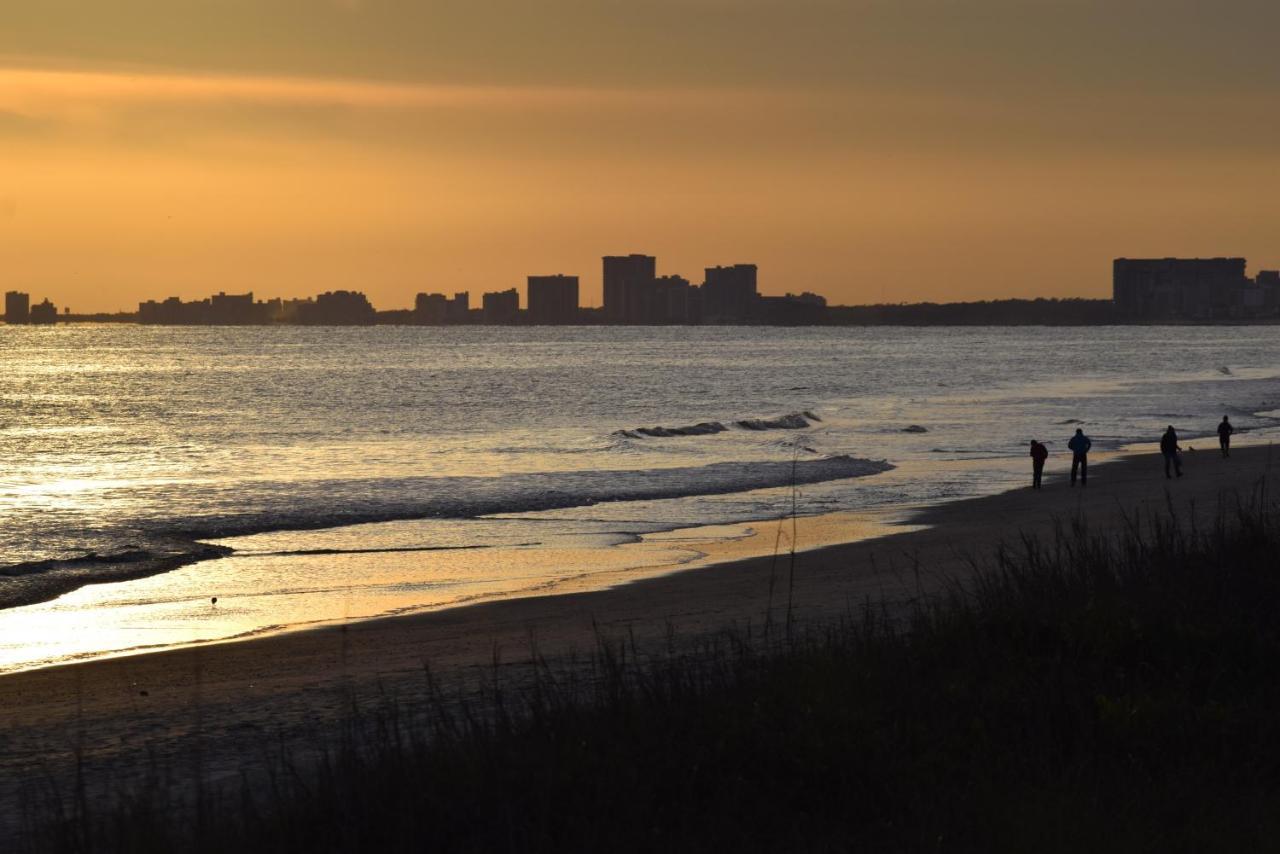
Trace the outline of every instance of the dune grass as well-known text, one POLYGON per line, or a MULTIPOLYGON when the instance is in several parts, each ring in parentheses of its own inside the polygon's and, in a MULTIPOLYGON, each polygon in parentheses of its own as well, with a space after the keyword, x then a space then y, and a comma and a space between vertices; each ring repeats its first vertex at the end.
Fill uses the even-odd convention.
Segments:
POLYGON ((276 755, 266 775, 234 785, 200 787, 194 804, 159 785, 93 806, 66 794, 34 801, 26 839, 32 850, 95 851, 1140 851, 1273 850, 1280 846, 1280 527, 1273 502, 1260 493, 1222 508, 1207 529, 1180 524, 1175 514, 1133 521, 1121 535, 1100 537, 1069 521, 1046 541, 1027 540, 997 552, 963 589, 904 615, 869 606, 839 626, 776 637, 724 636, 652 655, 624 641, 603 641, 588 662, 543 662, 522 686, 495 680, 481 698, 436 684, 427 704, 388 701, 357 710, 309 756, 276 755))

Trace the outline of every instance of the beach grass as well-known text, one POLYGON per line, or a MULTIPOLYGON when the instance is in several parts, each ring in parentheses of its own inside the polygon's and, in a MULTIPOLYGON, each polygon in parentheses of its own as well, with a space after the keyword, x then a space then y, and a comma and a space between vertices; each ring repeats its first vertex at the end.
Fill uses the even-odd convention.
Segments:
POLYGON ((24 839, 32 851, 1015 851, 1019 852, 1273 850, 1280 845, 1280 509, 1262 489, 1223 504, 1212 522, 1197 527, 1172 512, 1129 519, 1117 534, 1093 534, 1081 520, 1063 519, 1052 537, 1023 539, 988 556, 961 588, 903 611, 868 603, 837 626, 734 633, 655 651, 602 635, 594 652, 578 661, 541 660, 519 680, 492 672, 485 685, 433 682, 428 702, 354 703, 343 725, 304 751, 261 743, 265 772, 192 787, 189 768, 155 767, 151 783, 119 792, 111 802, 90 803, 68 790, 32 789, 24 839))

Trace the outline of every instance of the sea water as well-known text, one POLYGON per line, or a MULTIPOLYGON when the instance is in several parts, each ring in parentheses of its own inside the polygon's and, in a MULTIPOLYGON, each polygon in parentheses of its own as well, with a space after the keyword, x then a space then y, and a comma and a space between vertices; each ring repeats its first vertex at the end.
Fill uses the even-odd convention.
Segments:
POLYGON ((706 541, 743 536, 756 524, 785 515, 889 510, 1008 489, 1026 480, 1028 439, 1045 441, 1059 462, 1077 425, 1104 451, 1155 440, 1170 422, 1193 444, 1227 414, 1239 431, 1266 438, 1280 428, 1280 354, 1273 327, 909 328, 196 328, 107 326, 0 327, 0 605, 0 669, 251 633, 344 618, 367 617, 551 588, 567 579, 595 575, 613 584, 643 567, 683 565, 704 553, 706 541), (184 563, 211 543, 234 552, 140 580, 79 586, 184 563), (677 532, 703 529, 686 543, 677 532))

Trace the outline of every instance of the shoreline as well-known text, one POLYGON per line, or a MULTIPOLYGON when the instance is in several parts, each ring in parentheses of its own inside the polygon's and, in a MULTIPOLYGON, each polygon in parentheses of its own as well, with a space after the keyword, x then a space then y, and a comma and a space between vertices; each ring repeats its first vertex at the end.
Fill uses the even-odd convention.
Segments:
MULTIPOLYGON (((0 611, 46 603, 84 588, 150 578, 192 565, 238 554, 238 550, 225 542, 261 534, 320 531, 386 523, 425 521, 438 519, 481 520, 489 516, 591 507, 603 501, 652 500, 729 494, 783 487, 787 481, 767 484, 717 483, 705 484, 700 492, 641 489, 632 494, 600 496, 586 495, 575 501, 562 499, 503 510, 484 511, 472 516, 440 517, 418 510, 400 510, 347 514, 343 519, 264 521, 229 526, 230 530, 176 530, 159 535, 163 550, 150 551, 131 544, 122 552, 30 561, 0 566, 0 579, 10 578, 12 585, 0 586, 0 611)), ((797 487, 834 481, 870 477, 894 470, 895 466, 882 459, 856 458, 840 454, 790 464, 779 462, 758 464, 785 468, 797 487), (823 468, 839 464, 852 468, 837 475, 823 468)), ((712 463, 699 467, 707 475, 724 470, 724 463, 712 463)))
MULTIPOLYGON (((404 603, 368 614, 314 612, 302 620, 281 616, 281 622, 246 625, 220 636, 77 651, 46 651, 52 658, 14 664, 6 662, 0 646, 0 677, 53 668, 142 655, 209 647, 383 620, 394 620, 501 602, 613 590, 646 580, 720 564, 761 558, 778 550, 780 560, 787 555, 792 532, 790 516, 661 529, 633 536, 625 542, 575 552, 549 547, 457 547, 448 552, 486 552, 495 562, 518 561, 521 554, 535 555, 544 566, 561 557, 568 562, 556 577, 527 579, 527 586, 468 593, 436 602, 422 601, 423 593, 407 593, 404 603)), ((898 506, 865 510, 847 510, 796 516, 800 544, 797 554, 837 545, 894 535, 916 529, 905 517, 921 508, 898 506)), ((345 561, 355 557, 376 560, 433 559, 441 550, 392 548, 363 551, 340 550, 291 553, 285 557, 345 561)), ((272 554, 239 553, 222 542, 214 544, 226 553, 210 555, 199 570, 191 564, 172 567, 171 571, 210 573, 222 560, 253 561, 278 557, 272 554)), ((242 598, 228 595, 214 577, 200 582, 219 591, 219 607, 234 607, 242 598)), ((145 586, 122 589, 124 603, 153 593, 145 586)), ((432 569, 428 566, 411 565, 398 570, 409 581, 432 569)), ((23 613, 24 622, 39 622, 41 614, 23 613)), ((518 586, 522 573, 514 563, 510 568, 518 586)), ((146 580, 159 573, 149 571, 132 580, 146 580)), ((110 585, 127 579, 111 579, 101 583, 110 585)), ((95 628, 101 631, 112 627, 105 622, 95 628)), ((39 608, 41 602, 24 607, 39 608)), ((90 589, 101 585, 83 584, 90 589)))
MULTIPOLYGON (((269 621, 226 626, 225 634, 85 649, 47 650, 48 657, 7 663, 0 654, 0 677, 43 669, 186 649, 204 648, 383 620, 392 620, 521 599, 605 591, 677 573, 693 571, 718 564, 766 558, 788 559, 793 528, 790 515, 662 528, 633 536, 627 542, 577 553, 546 546, 527 552, 523 546, 455 547, 443 552, 483 551, 518 579, 528 555, 537 554, 545 566, 559 556, 565 568, 527 585, 467 593, 433 602, 427 593, 407 594, 403 600, 380 605, 381 610, 352 613, 348 604, 336 612, 333 601, 289 614, 273 611, 269 621)), ((193 554, 122 566, 119 574, 108 578, 69 580, 68 588, 14 607, 37 608, 65 595, 79 596, 105 586, 150 579, 161 584, 181 584, 185 590, 155 589, 147 583, 120 591, 124 604, 154 596, 192 596, 196 590, 218 592, 221 608, 238 600, 217 572, 220 561, 258 561, 272 553, 241 552, 234 544, 242 537, 193 541, 193 554)), ((797 514, 799 554, 912 532, 926 525, 915 522, 936 507, 1008 492, 1009 486, 994 492, 921 502, 884 504, 861 509, 797 514)), ((322 558, 349 563, 355 556, 397 561, 419 556, 433 560, 439 549, 378 548, 366 551, 346 549, 280 553, 297 559, 322 558)), ((947 479, 962 478, 969 472, 1010 465, 1008 456, 951 461, 939 469, 947 479)), ((409 566, 399 570, 400 582, 410 586, 439 567, 409 566)), ((872 477, 918 476, 921 463, 900 463, 872 477)), ((1146 449, 1138 448, 1094 453, 1095 467, 1146 449)), ((110 631, 111 621, 85 627, 85 631, 110 631)), ((25 614, 18 624, 39 619, 41 614, 25 614)), ((354 523, 337 530, 357 528, 370 523, 354 523)), ((407 520, 382 520, 374 524, 392 524, 407 520)), ((344 573, 359 573, 358 565, 344 573)))
MULTIPOLYGON (((520 603, 538 603, 538 612, 553 610, 557 599, 576 607, 580 598, 629 598, 628 592, 647 585, 685 583, 672 580, 707 575, 725 576, 739 569, 757 569, 761 562, 775 560, 770 550, 742 549, 743 544, 765 539, 764 527, 790 521, 790 516, 734 524, 751 529, 748 535, 718 538, 727 548, 702 553, 689 560, 648 568, 641 577, 621 577, 606 586, 574 591, 569 580, 563 592, 481 600, 457 605, 355 620, 340 626, 327 624, 242 640, 218 640, 133 655, 128 654, 0 674, 0 683, 67 668, 79 668, 160 656, 182 657, 198 650, 211 650, 263 643, 287 643, 290 638, 337 632, 354 634, 404 622, 443 619, 457 612, 473 613, 482 609, 519 610, 520 603)), ((933 550, 930 541, 940 539, 994 544, 1001 538, 978 535, 986 525, 973 523, 975 517, 1019 503, 1015 497, 1034 494, 1028 488, 1018 487, 1004 492, 920 506, 868 511, 845 511, 797 518, 800 524, 811 527, 825 519, 855 516, 877 527, 877 533, 852 540, 831 540, 808 546, 804 537, 796 558, 824 566, 847 552, 885 552, 891 544, 904 554, 923 554, 933 550)), ((1093 464, 1095 486, 1105 484, 1112 472, 1126 471, 1151 460, 1152 486, 1161 487, 1159 454, 1129 450, 1093 464)), ((1270 465, 1270 444, 1234 447, 1231 464, 1248 457, 1247 468, 1259 479, 1270 465)), ((1083 506, 1083 497, 1104 491, 1100 489, 1072 491, 1075 511, 1084 511, 1096 518, 1104 508, 1083 506)), ((1067 488, 1065 472, 1046 474, 1046 493, 1067 488)), ((1184 453, 1188 467, 1208 456, 1218 463, 1216 450, 1184 453)), ((654 539, 703 529, 698 527, 660 531, 654 539)), ((1164 503, 1165 489, 1159 489, 1160 502, 1148 495, 1143 504, 1164 503)), ((775 559, 790 559, 785 544, 775 559)), ((1032 528, 1042 528, 1047 519, 1032 520, 1032 528)), ((1060 498, 1048 501, 1058 510, 1064 509, 1060 498)), ((694 538, 692 544, 703 545, 713 541, 694 538)), ((1170 482, 1191 487, 1192 480, 1170 482)), ((1247 486, 1234 480, 1227 488, 1247 486)), ((1015 514, 1027 515, 1025 506, 1015 514)), ((1123 482, 1131 486, 1130 474, 1123 482)))
MULTIPOLYGON (((198 742, 209 780, 230 779, 261 758, 263 739, 302 740, 334 724, 357 703, 393 696, 410 701, 425 696, 429 677, 465 693, 467 685, 491 684, 502 673, 517 678, 534 662, 580 667, 600 642, 621 643, 636 654, 676 647, 690 649, 725 632, 758 633, 770 618, 779 628, 786 614, 790 555, 714 563, 596 591, 533 596, 247 639, 61 665, 0 675, 0 734, 8 746, 0 761, 0 805, 17 796, 24 779, 68 779, 77 767, 104 786, 142 778, 151 762, 185 762, 198 742)), ((1048 536, 1070 519, 1082 518, 1096 535, 1130 524, 1136 515, 1177 513, 1206 517, 1264 485, 1273 488, 1279 474, 1269 446, 1237 447, 1229 461, 1205 451, 1184 454, 1185 478, 1165 482, 1158 454, 1132 454, 1095 466, 1088 489, 1069 489, 1060 470, 1047 476, 1041 493, 1026 488, 926 507, 908 521, 924 528, 796 553, 793 609, 797 626, 812 631, 857 616, 864 607, 903 608, 961 582, 1002 544, 1016 545, 1025 536, 1048 536)))
MULTIPOLYGON (((438 604, 411 604, 371 616, 327 618, 276 624, 234 633, 227 636, 173 644, 163 643, 73 655, 65 661, 0 670, 0 680, 25 674, 119 660, 213 649, 231 644, 254 643, 314 632, 351 631, 360 626, 425 618, 451 612, 525 601, 609 593, 678 575, 762 561, 790 561, 791 515, 769 518, 664 529, 637 536, 634 542, 609 547, 623 549, 671 547, 688 551, 687 557, 570 575, 503 592, 477 595, 438 604), (779 535, 770 546, 765 528, 779 527, 779 535), (711 535, 706 532, 728 528, 741 528, 740 533, 711 535)), ((999 492, 921 504, 878 507, 866 510, 845 510, 794 517, 801 530, 795 555, 806 556, 899 538, 936 527, 941 522, 966 515, 963 508, 977 502, 995 501, 1027 491, 1023 486, 999 492)), ((212 564, 223 558, 247 557, 219 541, 192 541, 199 551, 189 555, 173 555, 139 566, 126 564, 118 577, 78 581, 45 597, 15 607, 41 604, 81 589, 149 578, 200 564, 212 564)), ((1094 471, 1160 455, 1142 444, 1095 454, 1094 471)), ((1239 445, 1237 453, 1271 452, 1269 445, 1239 445)), ((1046 474, 1046 485, 1059 480, 1066 484, 1066 473, 1046 474)), ((1189 449, 1184 458, 1209 454, 1189 449)), ((374 550, 374 556, 388 551, 374 550)))

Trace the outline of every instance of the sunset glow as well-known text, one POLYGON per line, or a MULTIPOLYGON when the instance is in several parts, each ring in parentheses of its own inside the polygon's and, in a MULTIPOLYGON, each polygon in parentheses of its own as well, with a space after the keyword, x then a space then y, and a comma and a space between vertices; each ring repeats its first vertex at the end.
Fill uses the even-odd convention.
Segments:
POLYGON ((1278 22, 1273 6, 1249 2, 1207 36, 1199 4, 1146 4, 974 2, 655 2, 630 6, 557 0, 549 4, 364 2, 185 3, 58 1, 0 14, 0 263, 9 282, 79 311, 133 310, 142 299, 203 296, 220 289, 288 297, 342 287, 363 289, 378 308, 408 307, 419 290, 497 290, 521 284, 529 273, 563 272, 582 276, 584 304, 600 304, 599 256, 637 251, 658 256, 660 272, 694 275, 707 265, 748 261, 760 265, 762 292, 816 290, 838 303, 1108 294, 1112 256, 1239 255, 1264 268, 1280 262, 1268 240, 1277 228, 1276 70, 1267 43, 1278 22))

